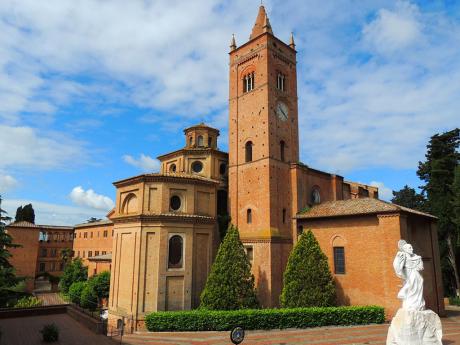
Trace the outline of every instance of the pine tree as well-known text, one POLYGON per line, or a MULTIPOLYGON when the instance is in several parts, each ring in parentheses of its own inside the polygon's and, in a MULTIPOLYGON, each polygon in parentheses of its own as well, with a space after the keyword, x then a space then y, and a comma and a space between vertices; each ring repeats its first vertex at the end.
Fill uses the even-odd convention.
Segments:
POLYGON ((425 197, 421 194, 417 193, 414 188, 410 188, 407 184, 401 190, 397 191, 393 191, 393 197, 391 200, 392 203, 402 206, 421 211, 426 211, 426 201, 425 197))
POLYGON ((201 303, 200 308, 214 310, 230 310, 256 308, 259 306, 254 285, 254 277, 251 273, 251 265, 247 257, 242 243, 239 238, 239 233, 237 228, 232 225, 230 225, 224 238, 220 246, 204 289, 201 295, 201 303))
POLYGON ((8 260, 11 256, 11 255, 8 249, 13 248, 19 247, 19 245, 13 243, 12 237, 6 232, 6 222, 8 222, 12 219, 7 215, 7 212, 1 208, 2 199, 0 195, 0 307, 4 307, 8 299, 11 294, 11 289, 22 280, 17 278, 15 274, 15 270, 8 260))
POLYGON ((331 306, 335 305, 336 297, 335 287, 332 275, 330 271, 326 255, 322 251, 318 243, 310 229, 301 235, 296 245, 290 255, 284 275, 284 285, 280 300, 282 306, 288 308, 322 306, 331 306))
POLYGON ((456 264, 457 240, 458 235, 457 228, 454 221, 453 192, 453 185, 456 167, 459 165, 460 157, 458 150, 460 143, 460 130, 457 128, 454 130, 440 134, 433 135, 427 145, 426 162, 419 162, 417 174, 425 184, 422 189, 427 198, 428 211, 438 218, 438 235, 440 248, 441 264, 445 294, 450 294, 456 290, 456 294, 459 295, 460 282, 458 269, 456 264))

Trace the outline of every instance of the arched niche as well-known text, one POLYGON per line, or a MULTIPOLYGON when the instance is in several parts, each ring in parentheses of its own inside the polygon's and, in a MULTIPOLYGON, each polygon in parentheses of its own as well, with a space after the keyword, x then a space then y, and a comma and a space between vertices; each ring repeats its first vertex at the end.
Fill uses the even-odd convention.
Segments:
POLYGON ((137 212, 138 210, 138 200, 137 196, 133 193, 129 193, 124 199, 122 209, 122 213, 125 214, 132 214, 137 212))

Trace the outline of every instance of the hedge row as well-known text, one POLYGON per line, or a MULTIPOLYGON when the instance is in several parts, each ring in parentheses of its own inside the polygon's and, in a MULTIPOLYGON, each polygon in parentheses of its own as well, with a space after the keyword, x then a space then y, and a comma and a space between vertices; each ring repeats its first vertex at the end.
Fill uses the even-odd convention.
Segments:
POLYGON ((298 328, 315 327, 333 325, 352 325, 376 323, 384 323, 384 308, 376 306, 353 306, 351 307, 323 307, 280 309, 267 309, 223 311, 213 311, 205 310, 170 312, 157 312, 147 315, 145 320, 147 329, 151 331, 224 331, 229 330, 236 326, 240 326, 247 330, 298 328))

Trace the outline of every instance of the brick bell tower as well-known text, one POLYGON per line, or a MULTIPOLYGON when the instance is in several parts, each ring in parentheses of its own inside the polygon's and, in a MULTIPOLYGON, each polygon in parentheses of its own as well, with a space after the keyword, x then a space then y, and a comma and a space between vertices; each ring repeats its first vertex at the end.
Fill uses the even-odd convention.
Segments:
POLYGON ((260 6, 256 21, 248 42, 238 47, 233 36, 230 49, 229 108, 229 194, 230 210, 232 221, 238 228, 252 265, 261 304, 265 307, 277 306, 282 287, 283 273, 293 242, 293 217, 296 213, 293 209, 290 164, 298 162, 299 143, 298 136, 298 116, 296 70, 296 54, 294 41, 291 34, 290 44, 286 44, 274 35, 264 7, 260 6))

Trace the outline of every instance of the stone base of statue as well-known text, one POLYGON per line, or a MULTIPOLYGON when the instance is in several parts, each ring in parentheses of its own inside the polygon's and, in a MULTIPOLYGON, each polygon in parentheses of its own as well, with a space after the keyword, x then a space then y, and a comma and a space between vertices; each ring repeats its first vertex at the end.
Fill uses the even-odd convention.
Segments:
POLYGON ((387 340, 386 345, 442 345, 442 327, 440 318, 436 313, 430 310, 417 311, 413 310, 399 309, 392 321, 388 331, 387 340))

